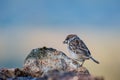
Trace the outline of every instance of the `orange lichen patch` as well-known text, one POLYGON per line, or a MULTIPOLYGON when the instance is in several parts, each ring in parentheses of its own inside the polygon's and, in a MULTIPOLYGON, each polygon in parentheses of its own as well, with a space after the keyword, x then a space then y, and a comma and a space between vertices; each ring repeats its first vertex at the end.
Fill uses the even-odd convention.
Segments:
POLYGON ((59 60, 60 59, 55 59, 52 61, 58 62, 59 60))
POLYGON ((56 52, 55 50, 54 55, 59 55, 61 53, 57 51, 56 52))
POLYGON ((88 71, 85 67, 81 67, 77 69, 79 72, 88 72, 88 71))
POLYGON ((47 61, 43 60, 40 61, 41 65, 47 65, 48 64, 47 61))

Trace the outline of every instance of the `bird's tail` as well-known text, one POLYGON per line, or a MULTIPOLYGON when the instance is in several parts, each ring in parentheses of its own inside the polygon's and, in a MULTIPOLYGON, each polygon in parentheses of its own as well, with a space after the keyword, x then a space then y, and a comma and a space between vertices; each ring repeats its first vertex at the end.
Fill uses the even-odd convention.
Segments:
POLYGON ((96 63, 99 64, 99 61, 95 60, 91 55, 90 58, 91 59, 96 63))

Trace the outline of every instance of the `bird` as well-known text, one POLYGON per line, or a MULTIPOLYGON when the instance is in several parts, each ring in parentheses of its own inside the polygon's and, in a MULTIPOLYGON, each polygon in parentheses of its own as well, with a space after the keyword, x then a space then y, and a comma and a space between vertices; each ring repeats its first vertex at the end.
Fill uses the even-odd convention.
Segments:
POLYGON ((68 49, 72 57, 71 58, 76 61, 79 62, 81 62, 81 66, 82 66, 85 60, 89 60, 90 59, 94 61, 95 63, 99 64, 99 61, 95 60, 91 55, 91 53, 83 41, 75 34, 69 34, 69 36, 68 34, 66 38, 63 42, 63 43, 68 45, 68 49))

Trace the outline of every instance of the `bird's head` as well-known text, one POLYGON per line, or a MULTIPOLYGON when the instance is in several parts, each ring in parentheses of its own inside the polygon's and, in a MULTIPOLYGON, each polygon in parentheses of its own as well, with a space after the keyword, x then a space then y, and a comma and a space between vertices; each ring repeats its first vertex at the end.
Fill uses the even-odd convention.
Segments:
POLYGON ((78 36, 75 34, 70 34, 70 36, 69 34, 63 42, 65 44, 69 44, 69 42, 73 40, 78 36))

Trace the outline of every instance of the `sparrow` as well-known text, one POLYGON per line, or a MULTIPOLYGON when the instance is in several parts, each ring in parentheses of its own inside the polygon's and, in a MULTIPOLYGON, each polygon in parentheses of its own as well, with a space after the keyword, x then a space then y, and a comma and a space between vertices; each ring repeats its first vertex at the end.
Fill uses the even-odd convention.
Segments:
POLYGON ((99 64, 99 62, 92 57, 90 51, 89 50, 83 41, 75 34, 72 34, 68 35, 64 41, 63 42, 63 43, 68 45, 68 49, 72 56, 71 58, 82 63, 81 66, 82 66, 85 60, 89 60, 90 59, 94 61, 95 63, 99 64))

